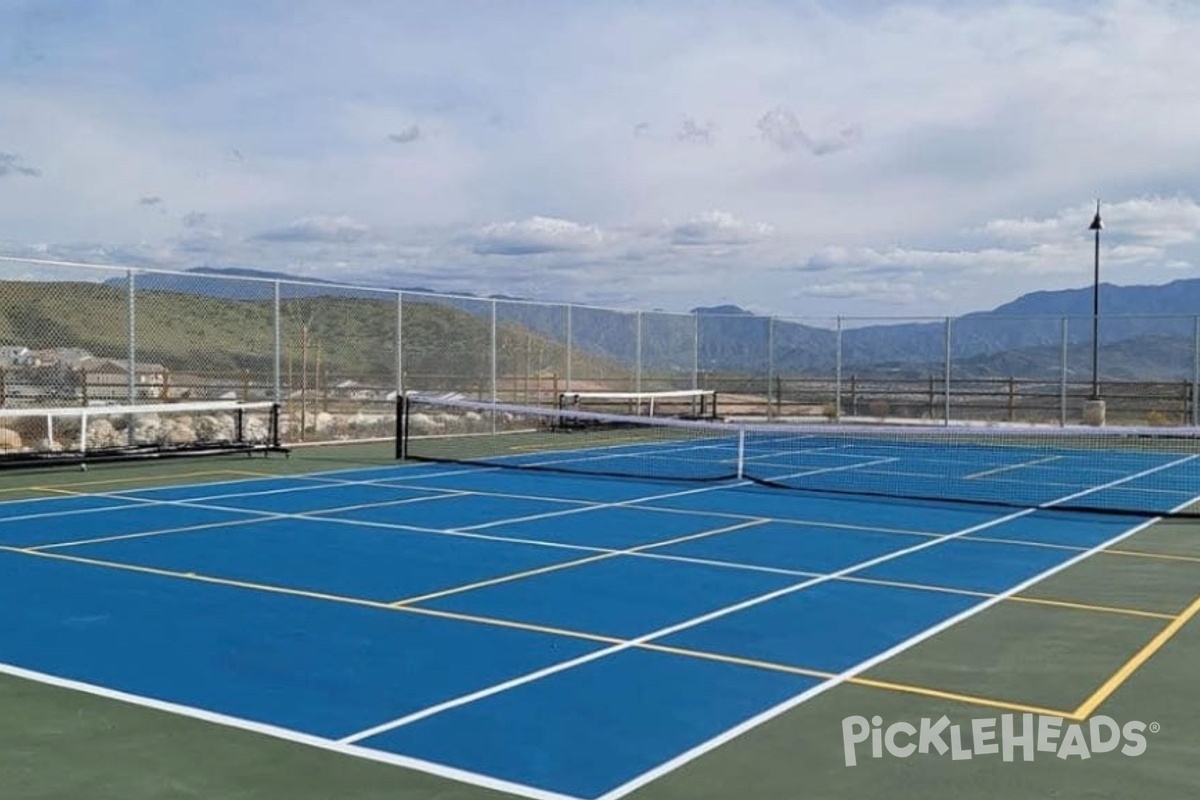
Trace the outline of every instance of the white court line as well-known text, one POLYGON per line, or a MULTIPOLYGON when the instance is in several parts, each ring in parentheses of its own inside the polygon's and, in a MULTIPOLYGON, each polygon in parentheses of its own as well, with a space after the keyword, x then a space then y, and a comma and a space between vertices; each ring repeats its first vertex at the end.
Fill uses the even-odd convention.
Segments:
MULTIPOLYGON (((597 800, 617 800, 700 757, 722 745, 907 650, 1066 569, 1104 549, 1112 546, 1140 532, 1161 519, 1156 517, 1148 520, 1033 577, 983 601, 846 670, 688 750, 600 796, 597 800)), ((1200 499, 1200 495, 1172 510, 1177 511, 1200 499)))
POLYGON ((118 503, 91 508, 41 512, 0 518, 0 526, 9 522, 18 522, 44 518, 73 517, 87 514, 126 510, 138 507, 138 498, 128 498, 114 494, 90 493, 86 495, 76 495, 66 494, 41 499, 47 501, 60 501, 74 497, 99 497, 123 501, 118 503))
POLYGON ((426 708, 355 733, 340 740, 345 743, 354 743, 408 725, 437 714, 474 702, 626 650, 634 646, 652 641, 817 585, 905 556, 1032 513, 1042 508, 1067 502, 1079 496, 1099 491, 1194 459, 1197 455, 1191 455, 1119 480, 1060 498, 1035 508, 1025 509, 893 552, 857 563, 832 573, 800 582, 643 635, 631 640, 580 656, 426 708))
MULTIPOLYGON (((482 493, 454 490, 442 490, 437 494, 403 500, 361 504, 329 509, 319 509, 308 512, 271 512, 222 506, 202 502, 205 498, 185 500, 161 500, 142 497, 120 496, 133 505, 119 507, 164 506, 223 511, 238 511, 250 516, 249 520, 231 520, 229 525, 285 519, 296 519, 341 525, 393 529, 561 549, 600 553, 620 552, 611 548, 592 548, 551 541, 490 535, 473 532, 474 528, 485 528, 507 523, 626 505, 729 488, 726 483, 601 504, 584 501, 557 501, 572 504, 572 508, 559 512, 551 512, 490 522, 468 527, 439 529, 393 523, 382 523, 323 516, 330 513, 367 508, 399 506, 482 493)), ((168 535, 186 532, 202 527, 224 527, 221 523, 203 526, 187 526, 150 532, 138 532, 82 541, 63 541, 41 546, 46 549, 59 548, 110 541, 168 535)), ((814 472, 846 470, 854 467, 843 466, 814 472)), ((515 495, 523 499, 553 499, 537 496, 515 495)), ((105 492, 88 496, 106 497, 105 492)))
POLYGON ((1058 460, 1062 457, 1055 455, 1053 456, 1048 456, 1023 462, 999 467, 968 474, 962 477, 963 480, 969 480, 996 474, 1008 471, 1021 469, 1058 460))
POLYGON ((853 564, 839 571, 814 577, 648 633, 633 639, 476 691, 355 733, 340 740, 346 743, 354 743, 416 722, 426 718, 550 676, 623 651, 640 644, 644 644, 799 591, 891 560, 1011 519, 1029 512, 1021 511, 874 558, 853 564))
MULTIPOLYGON (((106 541, 128 538, 141 538, 153 535, 169 535, 200 527, 216 527, 240 525, 250 522, 297 519, 329 523, 350 524, 347 520, 316 516, 315 512, 299 513, 272 512, 207 504, 184 500, 159 500, 137 497, 121 497, 131 505, 100 509, 106 511, 135 508, 174 507, 240 513, 249 519, 233 519, 225 523, 217 523, 210 526, 186 526, 178 528, 162 529, 156 532, 138 532, 101 538, 106 541)), ((443 493, 391 502, 386 505, 397 505, 431 501, 455 497, 464 494, 445 489, 443 493)), ((53 547, 67 547, 91 542, 62 541, 53 543, 53 547)), ((319 509, 320 514, 332 511, 350 510, 365 506, 349 506, 339 509, 319 509)), ((62 512, 51 516, 66 516, 74 512, 62 512)), ((88 496, 110 496, 103 493, 88 496)), ((367 507, 380 504, 363 504, 367 507)), ((13 548, 33 550, 37 548, 13 548)), ((51 545, 42 545, 43 549, 51 545)))
MULTIPOLYGON (((27 679, 192 717, 228 726, 256 732, 348 755, 401 766, 463 782, 509 792, 536 800, 573 800, 577 799, 531 787, 511 783, 447 766, 340 743, 285 729, 134 695, 30 671, 17 667, 0 664, 0 671, 27 679)), ((653 770, 654 775, 647 773, 620 788, 624 794, 651 780, 658 774, 663 774, 701 754, 697 748, 653 770)), ((783 707, 777 707, 721 735, 721 741, 732 738, 740 733, 788 709, 783 707)), ((925 635, 930 636, 958 620, 949 620, 939 628, 927 631, 925 635)), ((1015 587, 1003 595, 996 596, 996 602, 1026 587, 1015 587)), ((807 699, 806 694, 787 702, 789 708, 807 699)), ((475 468, 443 473, 454 474, 487 471, 475 468)), ((1031 584, 1058 570, 1052 570, 1031 580, 1031 584)), ((880 661, 894 654, 890 651, 876 658, 880 661)), ((1099 547, 1081 554, 1080 558, 1091 554, 1099 547)), ((1123 536, 1114 539, 1100 547, 1111 545, 1123 536)), ((708 750, 721 742, 708 743, 708 750)), ((1126 533, 1130 536, 1145 525, 1126 533)), ((859 665, 864 670, 870 665, 859 665)), ((339 472, 362 471, 358 470, 345 470, 339 472)), ((298 515, 274 515, 279 516, 302 516, 298 515)))
MULTIPOLYGON (((609 508, 636 505, 683 496, 710 492, 730 488, 728 484, 721 484, 625 500, 591 505, 586 507, 569 509, 562 511, 547 512, 508 520, 490 522, 462 528, 460 530, 478 530, 514 522, 523 522, 589 512, 609 508)), ((811 475, 842 471, 870 465, 868 464, 846 465, 839 467, 819 468, 781 477, 780 479, 804 477, 811 475)))
POLYGON ((341 743, 334 740, 281 727, 227 715, 195 707, 128 693, 85 682, 68 679, 0 662, 0 673, 24 680, 78 692, 267 736, 332 752, 410 769, 477 786, 536 800, 581 800, 574 797, 500 779, 494 777, 411 757, 341 743))
POLYGON ((232 520, 153 530, 112 535, 79 540, 67 540, 44 544, 24 547, 18 547, 15 549, 38 552, 78 546, 87 545, 189 532, 208 529, 241 526, 260 523, 265 521, 261 518, 251 516, 245 519, 232 520))

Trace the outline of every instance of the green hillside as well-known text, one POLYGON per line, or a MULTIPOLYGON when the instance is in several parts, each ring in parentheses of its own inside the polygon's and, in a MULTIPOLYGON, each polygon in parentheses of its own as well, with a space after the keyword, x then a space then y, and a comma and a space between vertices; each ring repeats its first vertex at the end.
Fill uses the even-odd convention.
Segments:
MULTIPOLYGON (((165 291, 139 291, 135 297, 136 362, 161 364, 182 380, 191 375, 268 383, 273 377, 275 328, 272 299, 232 299, 165 291)), ((286 384, 300 382, 304 373, 312 383, 319 373, 324 384, 350 379, 367 385, 394 386, 397 360, 397 308, 394 300, 356 297, 318 296, 282 300, 280 321, 281 367, 286 384)), ((23 346, 35 351, 79 347, 97 356, 122 359, 128 357, 128 295, 122 287, 90 283, 1 282, 0 287, 0 346, 23 346)), ((403 360, 406 377, 416 388, 467 389, 488 383, 491 373, 491 321, 449 305, 405 299, 403 310, 403 360)), ((502 323, 497 328, 499 375, 566 374, 565 346, 515 323, 502 323)), ((576 354, 574 367, 582 374, 611 374, 622 371, 613 361, 576 354)))

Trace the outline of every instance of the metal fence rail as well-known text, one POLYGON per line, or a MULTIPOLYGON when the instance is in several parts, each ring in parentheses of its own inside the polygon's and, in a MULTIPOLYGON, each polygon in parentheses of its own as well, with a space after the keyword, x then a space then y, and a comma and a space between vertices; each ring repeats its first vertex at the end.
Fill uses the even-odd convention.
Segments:
MULTIPOLYGON (((223 274, 109 267, 2 257, 0 261, 0 408, 214 399, 277 400, 284 409, 285 434, 290 441, 383 435, 397 392, 456 393, 479 399, 552 406, 560 391, 717 389, 723 414, 816 420, 857 418, 1079 424, 1089 396, 1092 317, 1007 317, 988 314, 934 318, 796 318, 730 314, 646 311, 402 291, 320 282, 274 280, 223 274)), ((1108 315, 1099 320, 1100 379, 1111 422, 1175 426, 1200 424, 1200 316, 1108 315)))

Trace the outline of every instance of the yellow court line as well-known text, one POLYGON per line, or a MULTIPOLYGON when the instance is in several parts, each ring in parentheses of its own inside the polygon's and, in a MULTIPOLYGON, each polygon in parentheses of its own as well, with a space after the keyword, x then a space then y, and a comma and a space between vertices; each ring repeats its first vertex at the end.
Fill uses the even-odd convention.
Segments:
MULTIPOLYGON (((0 550, 24 555, 225 586, 418 615, 560 636, 610 645, 630 644, 636 648, 829 680, 837 677, 836 673, 649 642, 632 643, 622 638, 544 625, 421 607, 399 606, 383 602, 313 591, 123 563, 37 550, 0 546, 0 550)), ((911 685, 854 676, 845 681, 850 684, 1004 710, 1070 718, 1071 714, 1058 710, 911 685)))
POLYGON ((47 490, 43 487, 37 486, 16 486, 12 487, 0 488, 0 493, 32 492, 44 492, 47 490))
POLYGON ((1168 612, 1156 612, 1130 608, 1099 605, 1069 601, 1056 600, 1024 596, 1010 596, 1004 599, 1008 601, 1050 607, 1057 607, 1075 610, 1132 616, 1164 620, 1173 620, 1176 615, 1168 612))
POLYGON ((541 625, 425 608, 394 606, 386 602, 240 580, 111 561, 32 549, 0 546, 0 551, 153 575, 250 590, 393 611, 458 620, 564 636, 612 644, 625 643, 623 639, 541 625))
POLYGON ((490 586, 520 580, 525 578, 583 565, 594 562, 611 558, 621 553, 617 552, 606 552, 577 559, 552 564, 519 572, 452 587, 434 592, 394 601, 388 604, 394 608, 404 608, 413 604, 490 586))
MULTIPOLYGON (((764 523, 766 518, 754 518, 737 525, 688 535, 669 540, 652 542, 632 548, 606 552, 570 561, 558 563, 412 597, 392 601, 386 605, 402 607, 451 595, 608 559, 619 555, 634 554, 647 550, 729 532, 764 523)), ((1019 596, 1008 596, 1004 601, 1139 617, 1170 620, 1174 618, 1172 614, 1128 608, 1019 596)), ((994 596, 987 593, 916 584, 897 584, 915 588, 986 597, 994 596)), ((75 496, 85 494, 61 488, 47 488, 46 491, 75 496)), ((878 580, 858 579, 864 582, 890 585, 892 583, 878 580)), ((1162 556, 1162 558, 1184 558, 1196 561, 1200 560, 1183 557, 1162 556)), ((1129 551, 1099 551, 1129 554, 1129 551)), ((231 474, 236 471, 219 471, 231 474)), ((195 474, 218 474, 212 472, 195 474)), ((1159 557, 1154 554, 1147 554, 1152 557, 1159 557)))
POLYGON ((40 490, 56 495, 75 496, 89 496, 87 492, 76 491, 59 487, 39 487, 40 490))
POLYGON ((1138 551, 1119 549, 1117 550, 1102 550, 1097 552, 1102 553, 1106 553, 1114 555, 1161 560, 1175 561, 1195 563, 1200 563, 1200 557, 1180 555, 1156 553, 1144 551, 1138 551))
MULTIPOLYGON (((1174 613, 1145 611, 1137 609, 1024 596, 1009 595, 1000 598, 1006 602, 1017 602, 1034 605, 1063 608, 1101 613, 1135 616, 1169 620, 1174 618, 1174 613)), ((987 599, 998 597, 992 593, 937 585, 852 576, 845 576, 836 580, 897 588, 905 588, 923 591, 987 599)))
POLYGON ((970 695, 856 676, 848 679, 847 683, 937 699, 941 699, 1022 713, 1029 713, 1055 717, 1072 718, 1072 712, 1034 705, 993 699, 970 695))
MULTIPOLYGON (((1070 712, 1038 706, 988 698, 913 685, 856 676, 846 678, 845 683, 860 686, 938 699, 949 700, 974 705, 1024 713, 1032 713, 1050 716, 1068 716, 1070 712)), ((644 649, 792 674, 828 680, 838 677, 836 673, 759 660, 648 642, 638 646, 644 649)))
MULTIPOLYGON (((148 480, 145 476, 137 477, 128 477, 103 479, 66 483, 51 487, 39 486, 31 488, 41 491, 52 491, 74 487, 82 487, 115 484, 120 483, 145 483, 147 488, 159 488, 172 485, 148 480)), ((175 474, 167 477, 176 478, 191 478, 216 475, 235 474, 225 470, 207 470, 175 474)))
POLYGON ((206 575, 111 561, 56 552, 48 552, 32 548, 23 548, 8 546, 0 546, 0 552, 7 552, 36 557, 102 567, 163 577, 169 577, 226 586, 371 607, 386 609, 390 607, 384 602, 375 601, 300 589, 296 589, 206 575))
POLYGON ((1086 700, 1073 712, 1078 719, 1086 719, 1102 704, 1122 686, 1127 680, 1171 639, 1200 611, 1200 597, 1197 597, 1190 605, 1181 612, 1108 679, 1086 700))
POLYGON ((391 605, 395 607, 404 607, 417 603, 474 590, 479 588, 511 582, 537 575, 548 573, 625 555, 634 555, 648 549, 681 543, 701 538, 723 534, 765 523, 764 519, 753 519, 738 524, 717 529, 703 531, 662 541, 657 541, 621 550, 614 550, 564 562, 556 563, 524 571, 453 587, 421 595, 393 601, 391 605))
POLYGON ((743 666, 748 666, 766 670, 798 675, 826 680, 836 677, 836 674, 825 671, 754 659, 723 654, 709 651, 703 651, 652 642, 644 642, 636 645, 641 649, 743 666))

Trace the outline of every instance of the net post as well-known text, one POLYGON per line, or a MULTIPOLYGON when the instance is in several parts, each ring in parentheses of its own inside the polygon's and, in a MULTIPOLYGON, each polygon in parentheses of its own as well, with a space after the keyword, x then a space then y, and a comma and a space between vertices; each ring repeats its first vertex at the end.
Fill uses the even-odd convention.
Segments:
POLYGON ((738 427, 738 434, 737 455, 736 468, 736 476, 738 480, 744 479, 745 473, 745 427, 738 427))
POLYGON ((395 455, 395 460, 405 460, 407 456, 408 432, 408 415, 409 403, 407 398, 404 394, 398 393, 396 403, 395 455))
POLYGON ((235 420, 234 439, 236 444, 242 444, 245 442, 244 427, 244 415, 245 411, 243 407, 238 407, 235 411, 235 420))
POLYGON ((270 412, 270 441, 273 448, 278 450, 281 446, 281 434, 280 430, 281 408, 281 403, 277 401, 271 405, 270 412))

